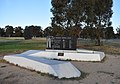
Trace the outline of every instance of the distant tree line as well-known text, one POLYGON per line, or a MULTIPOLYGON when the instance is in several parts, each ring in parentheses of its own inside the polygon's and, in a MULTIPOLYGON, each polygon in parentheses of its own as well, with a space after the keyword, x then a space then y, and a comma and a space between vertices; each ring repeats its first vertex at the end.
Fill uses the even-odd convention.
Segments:
MULTIPOLYGON (((25 39, 29 39, 39 37, 55 36, 61 36, 66 33, 66 37, 68 34, 68 32, 69 30, 69 34, 72 36, 74 36, 74 35, 78 37, 79 38, 89 39, 87 38, 91 39, 95 39, 96 38, 95 34, 97 30, 94 28, 85 27, 82 29, 83 28, 78 28, 80 29, 80 33, 77 28, 73 28, 72 30, 72 28, 68 30, 67 30, 68 29, 63 29, 61 30, 60 28, 56 27, 54 28, 50 26, 46 28, 43 30, 41 26, 35 26, 33 25, 29 26, 25 26, 25 28, 23 28, 20 26, 13 28, 13 26, 11 26, 7 25, 7 26, 4 27, 6 28, 0 28, 0 37, 25 37, 25 39)), ((109 26, 111 27, 107 27, 102 29, 102 33, 101 37, 104 39, 111 39, 120 38, 120 26, 116 28, 117 33, 115 34, 113 30, 113 27, 109 26)))
POLYGON ((32 37, 36 38, 34 37, 43 37, 43 31, 41 27, 42 26, 32 26, 34 25, 29 26, 25 26, 24 30, 21 26, 20 26, 13 28, 13 26, 11 26, 7 25, 7 26, 4 27, 6 28, 0 28, 0 37, 25 37, 25 39, 31 39, 32 37))

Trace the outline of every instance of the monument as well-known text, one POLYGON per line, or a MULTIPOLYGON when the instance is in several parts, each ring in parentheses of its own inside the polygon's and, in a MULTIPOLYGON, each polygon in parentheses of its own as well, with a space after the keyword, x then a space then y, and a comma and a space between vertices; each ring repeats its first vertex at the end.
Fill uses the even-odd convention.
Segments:
POLYGON ((43 73, 48 73, 54 75, 52 76, 57 76, 59 78, 67 78, 80 77, 81 73, 72 63, 63 61, 57 61, 60 60, 67 60, 84 61, 101 61, 105 56, 104 52, 94 51, 82 49, 77 49, 76 44, 77 46, 77 38, 73 37, 54 37, 52 36, 47 38, 47 46, 46 50, 29 50, 20 54, 7 55, 3 58, 10 63, 12 63, 16 65, 30 69, 37 71, 39 71, 43 73))
POLYGON ((76 50, 77 40, 77 38, 75 37, 57 37, 49 36, 51 37, 47 37, 47 49, 52 49, 65 50, 76 50))

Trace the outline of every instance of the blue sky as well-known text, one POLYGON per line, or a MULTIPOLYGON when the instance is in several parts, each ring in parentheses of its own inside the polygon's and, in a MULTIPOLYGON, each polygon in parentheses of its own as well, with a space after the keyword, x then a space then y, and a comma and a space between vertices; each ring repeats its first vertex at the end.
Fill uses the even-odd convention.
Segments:
MULTIPOLYGON (((113 0, 113 9, 112 7, 113 11, 113 15, 111 21, 112 21, 112 25, 114 28, 114 30, 116 30, 116 28, 120 26, 120 0, 113 0)), ((116 32, 117 31, 115 31, 115 32, 116 32)))
MULTIPOLYGON (((24 26, 35 25, 41 26, 43 29, 47 27, 48 26, 50 26, 52 14, 50 11, 51 5, 51 0, 0 0, 0 27, 4 27, 3 28, 7 25, 12 25, 14 27, 18 26, 22 26, 24 29, 24 26)), ((112 24, 114 28, 115 31, 115 28, 119 27, 120 23, 120 5, 119 0, 112 0, 114 1, 113 6, 113 12, 114 12, 113 16, 111 20, 112 20, 112 24)))
POLYGON ((15 27, 16 26, 23 26, 21 27, 32 25, 36 25, 40 26, 44 28, 50 25, 51 21, 51 19, 50 19, 52 15, 51 11, 50 13, 51 4, 51 0, 0 0, 0 27, 5 27, 7 25, 11 25, 15 27))

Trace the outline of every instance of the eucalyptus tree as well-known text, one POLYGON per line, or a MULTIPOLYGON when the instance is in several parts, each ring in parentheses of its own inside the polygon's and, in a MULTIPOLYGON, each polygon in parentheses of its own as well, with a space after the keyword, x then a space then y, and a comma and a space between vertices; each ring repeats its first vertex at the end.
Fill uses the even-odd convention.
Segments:
POLYGON ((24 33, 23 33, 25 40, 33 39, 32 38, 32 36, 29 26, 25 26, 24 33))
POLYGON ((6 36, 11 37, 13 34, 14 30, 13 26, 11 26, 7 25, 6 27, 5 25, 6 32, 6 36))
POLYGON ((113 32, 113 27, 109 27, 105 28, 104 36, 105 34, 104 38, 107 39, 114 39, 115 37, 114 30, 113 32))
POLYGON ((41 26, 37 26, 31 25, 32 26, 28 26, 28 27, 30 30, 32 37, 36 38, 37 37, 42 37, 42 33, 43 35, 42 31, 43 33, 42 28, 41 26))
POLYGON ((117 26, 116 32, 117 30, 116 36, 117 34, 117 38, 120 38, 120 26, 118 28, 117 26))
POLYGON ((51 2, 52 6, 51 11, 53 15, 52 20, 52 27, 56 26, 63 27, 64 27, 64 23, 63 25, 65 18, 65 11, 67 3, 67 0, 52 0, 51 2))
POLYGON ((6 36, 5 35, 5 30, 2 28, 0 28, 0 37, 6 36))
POLYGON ((15 27, 14 32, 15 30, 15 36, 18 37, 19 37, 23 36, 23 28, 22 30, 21 26, 17 26, 19 27, 15 27))
POLYGON ((95 13, 94 11, 95 16, 95 20, 96 19, 94 23, 95 24, 96 32, 96 38, 98 42, 98 45, 100 45, 100 40, 102 36, 103 38, 103 34, 104 35, 102 30, 104 29, 102 28, 109 27, 111 24, 110 18, 112 17, 113 11, 112 12, 113 1, 111 0, 95 0, 95 4, 94 9, 95 13))
POLYGON ((41 26, 34 26, 35 32, 35 36, 38 37, 43 37, 43 31, 41 26))
MULTIPOLYGON (((75 31, 78 29, 79 30, 81 19, 82 11, 81 13, 82 9, 81 10, 82 6, 80 4, 82 0, 52 0, 52 7, 51 12, 53 13, 52 22, 53 31, 55 28, 55 30, 57 29, 61 31, 61 33, 64 29, 64 34, 62 32, 62 35, 70 35, 75 31)), ((59 32, 58 30, 57 32, 59 32)), ((61 34, 60 32, 59 34, 61 34)))
MULTIPOLYGON (((105 27, 109 27, 111 24, 110 18, 111 18, 113 13, 112 11, 113 1, 111 0, 52 0, 51 2, 52 6, 51 11, 53 14, 52 20, 52 24, 53 30, 58 28, 61 29, 62 31, 62 27, 65 31, 66 34, 67 32, 67 35, 79 36, 82 27, 87 27, 91 28, 90 30, 92 29, 91 34, 89 35, 94 36, 97 40, 97 44, 100 45, 100 40, 103 36, 103 31, 105 27), (95 32, 94 35, 92 32, 95 32), (56 26, 57 28, 55 28, 56 26)), ((58 30, 57 32, 59 32, 58 30)))
POLYGON ((45 28, 44 31, 44 37, 51 36, 52 36, 52 32, 53 28, 50 26, 49 26, 45 28))
MULTIPOLYGON (((104 33, 104 28, 109 27, 111 26, 112 22, 110 20, 112 16, 113 12, 112 10, 113 2, 112 0, 84 0, 84 6, 85 10, 84 8, 85 12, 84 11, 85 15, 85 19, 84 23, 87 25, 84 25, 90 28, 93 28, 94 33, 95 37, 97 40, 97 45, 98 45, 102 44, 100 43, 101 41, 99 40, 103 37, 104 33)), ((92 31, 91 34, 93 33, 92 31)))

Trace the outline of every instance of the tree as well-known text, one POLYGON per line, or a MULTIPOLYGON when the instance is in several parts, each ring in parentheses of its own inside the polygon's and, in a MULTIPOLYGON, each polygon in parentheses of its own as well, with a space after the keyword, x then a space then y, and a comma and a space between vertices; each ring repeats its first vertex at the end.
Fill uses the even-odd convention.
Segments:
POLYGON ((0 28, 0 37, 1 37, 5 36, 5 32, 3 28, 0 28))
POLYGON ((20 37, 23 36, 23 32, 22 31, 23 29, 19 26, 17 27, 15 27, 15 35, 16 37, 20 37))
POLYGON ((53 29, 56 34, 54 35, 59 35, 63 36, 61 35, 74 36, 78 36, 80 35, 75 35, 75 32, 73 31, 77 31, 75 30, 79 31, 78 33, 80 32, 81 24, 80 22, 82 21, 82 16, 81 18, 83 9, 81 5, 80 5, 82 1, 83 0, 53 0, 51 1, 52 7, 51 11, 53 14, 52 21, 52 25, 53 29), (63 31, 64 29, 64 33, 63 31))
POLYGON ((110 23, 110 18, 111 18, 113 13, 112 10, 113 1, 111 0, 95 0, 95 5, 94 9, 95 13, 94 11, 96 21, 94 22, 96 30, 96 34, 97 44, 100 45, 101 45, 100 40, 102 36, 103 38, 102 34, 103 36, 103 30, 102 32, 103 28, 104 28, 108 26, 110 26, 111 22, 110 23))
POLYGON ((7 25, 6 27, 5 25, 6 31, 6 36, 11 37, 13 34, 14 28, 11 26, 7 25))
POLYGON ((55 25, 52 29, 52 36, 64 36, 64 28, 61 27, 56 25, 56 27, 55 25))
POLYGON ((80 37, 80 33, 82 29, 78 26, 77 28, 77 26, 73 26, 71 29, 70 27, 69 36, 75 37, 79 38, 77 37, 80 37))
POLYGON ((25 40, 27 40, 32 39, 32 35, 30 31, 30 29, 27 25, 24 30, 24 36, 25 40))
POLYGON ((35 26, 36 36, 37 37, 43 37, 43 31, 41 26, 35 26))
POLYGON ((52 8, 51 9, 52 15, 53 13, 52 21, 51 25, 53 29, 52 30, 53 33, 52 34, 53 36, 60 35, 61 36, 65 34, 63 34, 63 30, 64 30, 66 26, 65 21, 66 23, 65 13, 68 2, 67 1, 69 0, 51 0, 52 8), (62 31, 62 35, 61 33, 62 31))
MULTIPOLYGON (((52 0, 51 3, 52 3, 52 7, 51 12, 53 13, 52 22, 52 26, 53 28, 57 27, 62 29, 62 27, 65 31, 65 34, 66 32, 69 36, 77 36, 81 31, 79 30, 83 27, 87 27, 90 28, 90 32, 92 28, 93 29, 95 33, 89 32, 90 37, 94 36, 95 34, 95 37, 93 38, 97 39, 97 45, 100 45, 100 39, 103 38, 103 32, 104 28, 109 27, 110 27, 111 23, 110 18, 111 18, 113 13, 112 10, 113 1, 111 0, 83 0, 85 1, 81 0, 52 0), (75 35, 75 32, 73 31, 77 31, 75 30, 79 31, 77 35, 75 35)), ((57 32, 59 32, 58 30, 57 32)))
POLYGON ((103 38, 104 32, 103 30, 105 29, 103 28, 110 27, 111 23, 112 24, 110 20, 110 17, 111 19, 113 13, 112 10, 113 1, 111 0, 85 0, 84 2, 84 6, 85 10, 84 8, 85 12, 84 11, 85 15, 85 22, 83 23, 87 24, 84 26, 89 26, 89 28, 95 28, 95 36, 97 37, 95 37, 97 40, 97 45, 100 45, 101 44, 100 41, 101 43, 100 39, 103 38))
POLYGON ((27 27, 31 29, 30 30, 32 37, 35 37, 33 38, 38 37, 42 37, 43 35, 42 31, 43 33, 41 26, 34 26, 32 25, 27 27))
POLYGON ((95 34, 96 30, 93 26, 93 28, 88 26, 85 26, 82 30, 80 36, 82 38, 88 39, 87 38, 94 40, 95 38, 95 34))
POLYGON ((50 36, 52 36, 52 32, 53 28, 50 26, 48 26, 48 27, 44 29, 44 35, 45 37, 50 36))
POLYGON ((114 34, 113 27, 107 27, 105 30, 105 39, 113 39, 115 37, 114 34))
POLYGON ((25 39, 31 39, 32 37, 36 38, 37 37, 42 37, 43 35, 43 31, 41 27, 42 26, 36 26, 32 25, 30 26, 26 26, 24 31, 24 35, 25 39))
POLYGON ((117 38, 120 38, 120 25, 118 28, 117 26, 116 32, 117 30, 117 35, 116 33, 117 38))
POLYGON ((51 2, 52 6, 51 11, 53 14, 52 21, 52 25, 53 29, 55 25, 56 27, 56 25, 60 27, 64 27, 65 25, 64 24, 65 16, 65 12, 67 4, 67 0, 52 0, 51 2))

